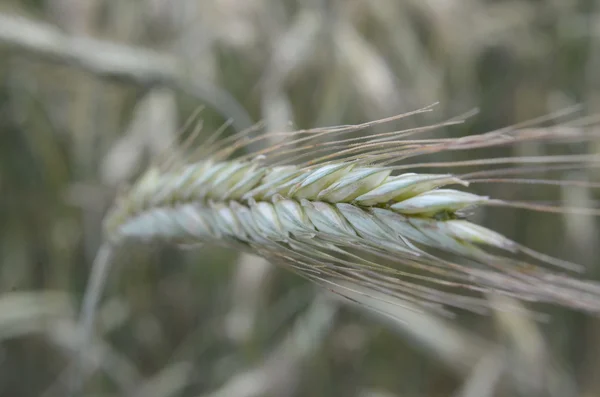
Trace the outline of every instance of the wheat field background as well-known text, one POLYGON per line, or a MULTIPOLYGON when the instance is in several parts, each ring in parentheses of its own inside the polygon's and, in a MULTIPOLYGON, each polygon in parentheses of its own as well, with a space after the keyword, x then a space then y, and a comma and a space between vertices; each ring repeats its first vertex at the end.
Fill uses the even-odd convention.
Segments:
MULTIPOLYGON (((165 245, 132 245, 115 256, 82 372, 71 365, 79 350, 78 312, 92 264, 102 240, 102 220, 119 189, 140 175, 152 159, 165 154, 183 134, 182 125, 201 106, 202 135, 206 137, 229 121, 228 135, 262 122, 269 132, 359 123, 408 112, 439 102, 434 110, 402 121, 405 128, 423 126, 471 113, 465 124, 435 131, 435 137, 456 137, 500 128, 576 106, 585 114, 600 114, 600 1, 594 0, 125 0, 0 0, 0 396, 68 396, 75 378, 83 382, 85 396, 355 396, 368 397, 407 396, 586 396, 600 396, 600 321, 592 316, 549 305, 537 308, 548 317, 542 321, 511 311, 482 316, 459 312, 454 319, 418 314, 409 308, 373 301, 379 312, 341 299, 262 259, 211 245, 184 250, 165 245)), ((590 217, 535 214, 516 210, 488 213, 480 220, 524 245, 585 265, 587 278, 600 279, 598 220, 590 217)), ((543 196, 546 200, 588 205, 598 199, 588 189, 491 185, 486 190, 509 197, 543 196)), ((506 155, 525 155, 546 149, 528 143, 511 149, 490 149, 506 155)), ((439 153, 439 161, 470 159, 467 153, 439 153)))

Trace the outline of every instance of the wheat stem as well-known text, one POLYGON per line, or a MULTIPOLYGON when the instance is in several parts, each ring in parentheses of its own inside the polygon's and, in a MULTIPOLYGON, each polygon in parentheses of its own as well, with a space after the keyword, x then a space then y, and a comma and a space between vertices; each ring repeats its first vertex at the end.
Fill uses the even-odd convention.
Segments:
POLYGON ((80 312, 79 325, 79 348, 74 369, 70 378, 71 383, 70 387, 71 395, 76 395, 80 392, 87 374, 85 362, 87 351, 90 347, 94 326, 95 315, 107 280, 109 271, 114 255, 114 248, 111 243, 105 242, 99 249, 92 265, 88 284, 86 287, 80 312))

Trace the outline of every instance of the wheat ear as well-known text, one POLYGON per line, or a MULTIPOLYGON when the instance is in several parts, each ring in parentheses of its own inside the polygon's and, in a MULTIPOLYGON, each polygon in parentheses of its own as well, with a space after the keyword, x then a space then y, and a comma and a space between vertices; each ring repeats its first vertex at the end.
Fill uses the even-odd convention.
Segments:
MULTIPOLYGON (((442 166, 516 164, 520 167, 481 171, 465 175, 417 173, 395 173, 410 166, 393 165, 397 161, 432 153, 509 145, 525 141, 558 143, 590 140, 595 136, 568 125, 544 129, 507 129, 459 139, 408 140, 411 136, 441 125, 315 144, 317 139, 354 132, 391 119, 363 125, 290 132, 289 142, 236 158, 229 158, 235 151, 265 138, 268 134, 255 138, 243 134, 221 140, 202 151, 211 154, 198 161, 153 167, 121 197, 106 219, 106 236, 114 245, 130 238, 147 240, 160 239, 185 244, 202 242, 224 244, 259 254, 323 285, 346 281, 355 281, 381 292, 439 310, 448 305, 481 312, 489 307, 487 300, 464 292, 469 291, 502 293, 526 300, 554 303, 592 312, 600 312, 600 288, 591 282, 581 281, 534 264, 543 263, 567 270, 579 270, 578 266, 531 250, 491 230, 466 220, 465 216, 478 206, 513 206, 544 211, 567 211, 563 207, 503 201, 465 191, 470 181, 486 181, 485 177, 528 171, 527 164, 546 164, 546 168, 559 167, 583 168, 600 162, 596 156, 583 155, 489 158, 463 164, 447 163, 442 166), (299 161, 297 165, 285 163, 291 160, 299 161), (398 266, 382 265, 391 262, 398 266)), ((597 215, 594 209, 574 209, 575 212, 597 215)), ((423 165, 413 162, 414 169, 423 165)), ((565 181, 548 182, 560 185, 565 181)))

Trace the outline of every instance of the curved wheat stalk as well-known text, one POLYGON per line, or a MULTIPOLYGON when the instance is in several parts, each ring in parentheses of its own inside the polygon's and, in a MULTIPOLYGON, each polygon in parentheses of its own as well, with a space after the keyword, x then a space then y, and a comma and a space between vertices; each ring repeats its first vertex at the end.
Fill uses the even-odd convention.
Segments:
POLYGON ((466 219, 473 209, 484 206, 508 206, 536 211, 577 213, 593 216, 600 212, 592 208, 575 209, 539 203, 505 201, 465 191, 471 183, 489 183, 500 180, 505 183, 532 183, 594 187, 592 182, 510 177, 514 175, 562 168, 569 169, 590 168, 600 163, 600 156, 570 153, 547 156, 489 158, 450 163, 417 163, 412 158, 434 153, 505 146, 528 141, 551 144, 587 142, 598 137, 584 128, 594 120, 542 129, 535 128, 507 129, 456 139, 409 139, 421 132, 457 123, 453 121, 433 126, 322 142, 323 138, 336 137, 408 116, 404 115, 361 125, 299 131, 285 134, 289 141, 231 159, 235 152, 275 135, 271 133, 252 137, 248 134, 239 134, 220 140, 214 139, 188 162, 170 162, 152 168, 120 198, 106 219, 106 237, 113 245, 130 238, 147 240, 160 239, 183 244, 202 242, 224 244, 259 254, 325 286, 354 281, 378 291, 437 310, 450 306, 481 312, 489 308, 489 301, 472 293, 501 293, 527 300, 559 304, 591 312, 600 312, 600 287, 588 281, 579 281, 567 272, 582 270, 577 265, 539 253, 466 219), (480 167, 477 171, 463 174, 402 172, 424 166, 480 167))
MULTIPOLYGON (((581 266, 536 252, 496 232, 466 219, 478 207, 499 206, 545 212, 597 216, 600 210, 593 208, 573 208, 541 202, 509 201, 468 192, 472 184, 529 184, 542 186, 598 188, 599 184, 587 180, 551 179, 554 173, 590 170, 600 166, 600 156, 586 153, 587 144, 600 138, 594 127, 598 121, 590 118, 546 128, 531 127, 567 115, 569 111, 489 133, 454 139, 415 139, 417 135, 461 122, 456 120, 420 128, 355 136, 358 132, 414 114, 429 111, 429 107, 411 113, 363 124, 251 136, 259 127, 221 139, 224 128, 214 134, 193 154, 175 152, 148 170, 139 181, 121 195, 105 219, 106 240, 94 263, 81 311, 82 357, 92 332, 95 313, 115 247, 129 239, 149 241, 159 239, 180 244, 209 243, 222 244, 257 254, 354 301, 372 290, 367 300, 388 296, 393 301, 448 314, 447 307, 486 313, 494 303, 485 296, 490 293, 508 295, 522 300, 556 304, 600 315, 600 285, 578 277, 581 266), (436 162, 415 160, 429 155, 469 150, 471 155, 480 150, 510 146, 530 142, 551 147, 553 155, 495 157, 486 151, 477 159, 436 162), (282 143, 260 149, 249 150, 274 137, 288 139, 282 143), (417 172, 424 168, 443 170, 435 173, 417 172)), ((72 390, 78 390, 86 374, 81 367, 74 374, 72 390)))

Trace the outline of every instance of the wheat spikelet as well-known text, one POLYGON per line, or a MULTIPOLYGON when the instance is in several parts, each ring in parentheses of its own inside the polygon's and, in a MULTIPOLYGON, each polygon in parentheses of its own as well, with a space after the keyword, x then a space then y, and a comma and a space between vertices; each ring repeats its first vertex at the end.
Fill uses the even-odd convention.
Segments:
MULTIPOLYGON (((318 138, 342 135, 407 116, 403 115, 373 123, 288 133, 288 142, 233 158, 232 154, 273 134, 252 137, 244 133, 220 140, 215 138, 187 163, 174 161, 153 167, 122 196, 106 218, 106 237, 113 245, 128 239, 160 239, 182 244, 199 243, 223 244, 259 254, 325 286, 352 280, 378 291, 440 311, 447 305, 479 312, 485 311, 491 303, 467 291, 501 293, 527 300, 553 303, 593 312, 600 312, 600 288, 588 281, 581 281, 563 273, 580 269, 577 265, 536 252, 465 218, 476 208, 484 206, 510 206, 550 212, 576 212, 592 216, 598 213, 593 209, 574 209, 531 203, 500 200, 466 191, 471 183, 490 182, 498 178, 535 171, 542 165, 543 170, 591 167, 600 162, 597 156, 581 154, 483 159, 458 163, 438 163, 442 167, 480 166, 515 164, 519 166, 456 175, 449 173, 412 173, 429 162, 397 165, 398 161, 432 153, 503 146, 528 141, 556 143, 590 141, 596 135, 582 130, 583 124, 542 129, 508 129, 457 139, 407 139, 412 135, 455 123, 451 122, 423 128, 321 142, 318 138)), ((541 183, 563 185, 573 180, 511 179, 515 183, 541 183)))

